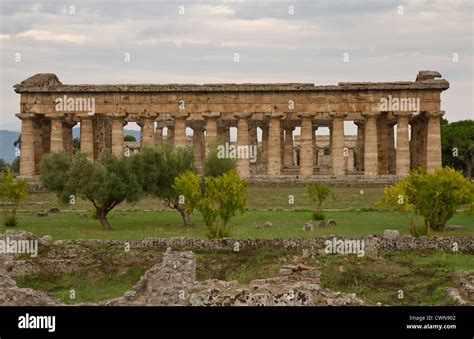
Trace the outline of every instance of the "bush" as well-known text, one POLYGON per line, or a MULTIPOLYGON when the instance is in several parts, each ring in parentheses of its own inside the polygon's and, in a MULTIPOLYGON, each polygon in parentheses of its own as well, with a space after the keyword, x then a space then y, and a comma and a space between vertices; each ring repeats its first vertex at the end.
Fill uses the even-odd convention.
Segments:
POLYGON ((9 227, 17 226, 18 220, 16 214, 18 207, 23 200, 25 200, 28 194, 28 183, 25 179, 17 178, 15 177, 11 168, 7 166, 6 170, 0 173, 0 196, 7 199, 11 206, 11 210, 6 214, 5 221, 5 225, 9 227))
POLYGON ((307 184, 307 190, 311 201, 316 204, 316 209, 313 214, 313 220, 324 220, 324 215, 321 211, 321 206, 331 193, 331 187, 325 184, 317 183, 307 184), (322 218, 323 219, 317 219, 322 218))
POLYGON ((312 215, 312 219, 316 221, 320 221, 325 219, 325 214, 323 212, 319 211, 313 211, 312 215))
POLYGON ((5 218, 4 223, 5 227, 16 227, 18 224, 18 220, 16 216, 16 215, 8 213, 5 216, 5 218))
POLYGON ((417 225, 417 224, 412 216, 409 220, 409 230, 410 234, 414 237, 427 236, 428 234, 428 227, 427 229, 426 225, 417 225))
POLYGON ((474 199, 474 185, 471 181, 464 178, 462 174, 451 168, 437 168, 434 173, 427 173, 424 168, 419 168, 412 171, 409 176, 405 178, 395 185, 384 189, 384 196, 380 204, 381 208, 387 210, 412 211, 419 215, 423 216, 426 230, 431 229, 437 231, 443 230, 447 222, 454 214, 457 208, 466 204, 472 204, 474 199))

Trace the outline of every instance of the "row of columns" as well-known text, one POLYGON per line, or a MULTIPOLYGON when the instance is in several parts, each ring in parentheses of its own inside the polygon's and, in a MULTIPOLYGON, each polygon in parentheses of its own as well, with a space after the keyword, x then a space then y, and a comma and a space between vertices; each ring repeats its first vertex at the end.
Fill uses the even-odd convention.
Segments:
MULTIPOLYGON (((381 120, 381 113, 362 113, 363 118, 353 122, 357 125, 356 169, 370 176, 388 173, 389 150, 395 149, 395 174, 405 176, 414 165, 425 164, 430 171, 441 164, 440 126, 439 121, 442 112, 432 112, 414 117, 408 112, 394 112, 395 121, 381 120), (393 142, 393 126, 396 122, 396 148, 393 142), (412 124, 412 141, 409 140, 409 124, 412 124)), ((294 163, 294 149, 293 133, 294 127, 283 126, 282 119, 284 115, 274 113, 267 116, 268 125, 262 128, 261 156, 267 160, 267 172, 269 176, 280 176, 283 167, 292 167, 294 163)), ((218 125, 219 113, 206 113, 197 121, 193 119, 193 147, 197 166, 200 167, 212 144, 219 134, 218 125)), ((318 156, 315 149, 315 128, 313 124, 314 115, 299 115, 301 131, 300 140, 300 163, 299 174, 304 177, 313 175, 318 156)), ((35 116, 22 114, 22 137, 20 166, 22 176, 33 176, 37 171, 35 158, 42 154, 35 155, 35 116)), ((344 134, 344 125, 345 113, 334 112, 329 114, 332 120, 330 126, 330 145, 332 160, 332 175, 337 176, 345 175, 344 134)), ((61 117, 51 117, 50 122, 49 147, 50 153, 66 149, 67 153, 72 153, 72 124, 61 117)), ((94 160, 97 156, 94 134, 95 126, 94 117, 87 116, 80 119, 81 126, 80 133, 81 140, 80 150, 94 160)), ((237 146, 247 146, 257 143, 256 127, 249 125, 251 113, 234 114, 237 121, 237 146)), ((110 147, 113 154, 119 155, 123 153, 124 139, 123 127, 125 123, 125 116, 115 116, 110 118, 110 147)), ((139 123, 141 130, 141 144, 160 144, 163 139, 162 127, 155 128, 155 117, 143 117, 139 123)), ((174 116, 173 126, 168 126, 167 141, 178 147, 186 147, 186 120, 188 115, 174 116)), ((249 159, 237 159, 237 167, 241 175, 245 177, 250 175, 249 159)))

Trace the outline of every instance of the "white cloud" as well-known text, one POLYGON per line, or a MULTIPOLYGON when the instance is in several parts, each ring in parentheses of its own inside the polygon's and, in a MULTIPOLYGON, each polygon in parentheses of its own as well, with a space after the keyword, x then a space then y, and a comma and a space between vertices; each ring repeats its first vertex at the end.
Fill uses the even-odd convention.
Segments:
POLYGON ((23 32, 16 35, 16 37, 21 38, 32 38, 36 40, 43 41, 56 41, 60 42, 79 43, 83 43, 87 40, 85 35, 61 34, 52 33, 52 32, 44 30, 36 30, 28 30, 23 32))

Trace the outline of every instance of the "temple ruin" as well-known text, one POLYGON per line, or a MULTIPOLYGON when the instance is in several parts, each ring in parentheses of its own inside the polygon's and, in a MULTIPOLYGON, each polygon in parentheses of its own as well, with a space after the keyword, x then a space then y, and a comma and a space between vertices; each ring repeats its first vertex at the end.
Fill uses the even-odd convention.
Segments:
POLYGON ((344 82, 337 85, 316 85, 311 83, 223 84, 138 84, 74 85, 62 84, 55 74, 37 74, 14 86, 15 92, 20 94, 20 112, 15 115, 22 121, 21 134, 20 176, 33 177, 39 174, 39 164, 43 154, 62 150, 71 155, 73 151, 73 126, 80 124, 80 150, 94 161, 105 147, 118 156, 130 149, 124 141, 124 126, 135 121, 141 128, 140 141, 134 148, 138 149, 145 144, 158 145, 166 141, 176 147, 190 146, 194 150, 196 165, 200 169, 211 144, 218 138, 236 147, 257 146, 258 151, 257 162, 252 162, 247 158, 237 158, 237 166, 241 176, 249 178, 282 178, 291 177, 305 179, 329 178, 392 177, 396 178, 407 175, 410 169, 423 164, 430 171, 441 164, 440 118, 444 113, 441 109, 441 92, 449 88, 449 83, 436 71, 419 71, 415 81, 393 82, 344 82), (357 126, 357 136, 345 135, 344 124, 349 120, 357 126), (317 128, 329 128, 329 136, 316 135, 317 128), (236 128, 237 141, 231 142, 230 128, 236 128), (192 129, 192 135, 186 133, 187 128, 192 129))

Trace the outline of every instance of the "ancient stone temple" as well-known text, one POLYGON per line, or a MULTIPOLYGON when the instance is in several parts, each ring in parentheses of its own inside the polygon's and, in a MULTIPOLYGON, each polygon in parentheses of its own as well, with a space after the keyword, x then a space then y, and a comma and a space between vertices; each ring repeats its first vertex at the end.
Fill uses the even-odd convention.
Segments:
POLYGON ((238 171, 242 176, 252 178, 287 178, 316 179, 325 176, 330 178, 368 178, 382 176, 400 177, 406 175, 412 167, 423 165, 430 171, 441 164, 440 128, 441 106, 441 92, 449 88, 449 83, 436 71, 419 71, 415 81, 393 82, 355 82, 321 86, 309 83, 241 84, 158 84, 76 85, 62 84, 55 74, 37 74, 14 86, 16 92, 21 94, 19 118, 22 122, 21 137, 20 174, 26 177, 38 175, 40 160, 45 153, 63 150, 70 155, 73 151, 73 126, 78 125, 80 129, 80 150, 96 161, 102 149, 107 148, 117 155, 124 154, 127 147, 124 141, 124 125, 135 121, 141 128, 140 147, 145 144, 158 145, 166 141, 176 147, 193 147, 196 164, 199 168, 214 141, 218 138, 236 149, 238 171), (357 126, 357 136, 346 136, 344 128, 348 121, 357 126), (315 135, 319 128, 329 129, 329 136, 315 135), (236 130, 237 140, 230 141, 230 128, 236 130), (254 159, 249 154, 252 149, 256 150, 254 159))

